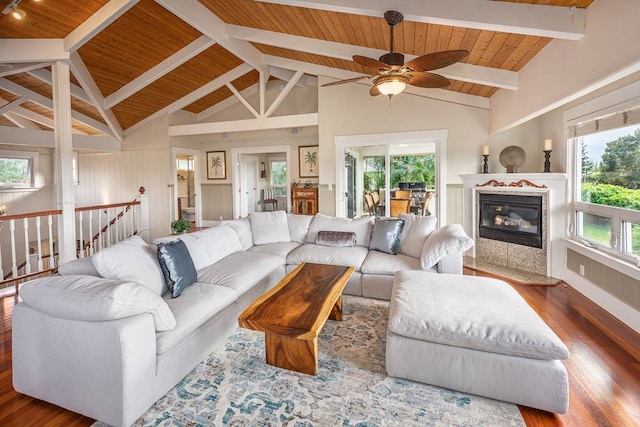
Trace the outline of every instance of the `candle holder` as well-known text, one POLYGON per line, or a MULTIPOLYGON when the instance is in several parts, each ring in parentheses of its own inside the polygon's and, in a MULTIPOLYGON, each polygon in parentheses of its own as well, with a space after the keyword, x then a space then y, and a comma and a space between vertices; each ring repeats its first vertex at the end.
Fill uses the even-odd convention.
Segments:
POLYGON ((483 155, 484 162, 483 165, 483 173, 486 174, 488 173, 488 161, 489 155, 487 154, 488 155, 483 155))
POLYGON ((545 154, 545 159, 544 168, 543 172, 547 173, 551 172, 550 169, 550 154, 552 150, 543 150, 543 151, 545 154))

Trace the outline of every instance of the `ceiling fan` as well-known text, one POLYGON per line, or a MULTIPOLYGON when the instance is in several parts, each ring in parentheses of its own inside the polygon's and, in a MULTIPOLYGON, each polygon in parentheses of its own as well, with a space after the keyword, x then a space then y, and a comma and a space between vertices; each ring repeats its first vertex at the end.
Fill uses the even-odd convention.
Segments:
POLYGON ((470 53, 465 50, 456 50, 442 51, 424 55, 415 58, 405 63, 403 53, 394 52, 394 26, 403 21, 403 15, 396 11, 388 11, 383 15, 390 28, 390 52, 381 56, 378 60, 358 55, 352 57, 353 61, 371 70, 371 75, 342 80, 325 84, 321 87, 343 84, 369 78, 373 78, 373 86, 368 93, 372 96, 376 96, 382 94, 390 97, 399 94, 405 89, 407 84, 427 88, 442 88, 447 87, 452 83, 449 79, 429 71, 439 69, 463 60, 470 53))

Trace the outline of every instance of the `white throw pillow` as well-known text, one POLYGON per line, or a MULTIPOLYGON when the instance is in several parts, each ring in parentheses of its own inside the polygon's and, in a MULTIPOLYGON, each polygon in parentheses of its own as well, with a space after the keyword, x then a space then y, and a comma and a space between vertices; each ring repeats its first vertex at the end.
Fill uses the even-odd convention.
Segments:
POLYGON ((241 243, 243 250, 248 250, 253 244, 253 242, 251 230, 250 223, 248 218, 242 218, 240 219, 223 221, 222 223, 232 228, 237 234, 241 243))
POLYGON ((254 245, 268 244, 272 243, 291 242, 291 238, 287 220, 287 214, 283 211, 269 211, 267 212, 256 212, 249 214, 249 220, 250 222, 254 245))
MULTIPOLYGON (((225 257, 234 253, 244 251, 237 233, 230 227, 224 224, 218 224, 218 225, 208 228, 190 234, 200 242, 208 257, 208 262, 205 267, 213 264, 225 257)), ((203 268, 198 264, 197 266, 194 259, 194 264, 197 270, 203 268)))
POLYGON ((403 231, 400 237, 399 253, 417 258, 421 257, 423 247, 427 237, 436 229, 437 221, 437 217, 427 216, 418 216, 411 214, 400 214, 399 218, 404 220, 404 226, 403 231))
POLYGON ((119 281, 89 276, 71 276, 52 276, 36 279, 23 284, 20 289, 20 296, 26 304, 43 313, 53 317, 73 320, 94 321, 103 321, 123 318, 147 312, 152 314, 156 331, 167 331, 176 327, 176 320, 163 298, 145 286, 136 282, 119 281))
POLYGON ((425 241, 420 259, 422 269, 428 269, 434 266, 443 258, 450 255, 464 252, 473 246, 473 239, 469 238, 460 224, 449 224, 435 230, 425 241))
POLYGON ((371 237, 375 221, 375 216, 354 219, 328 216, 318 213, 313 218, 309 227, 309 231, 307 235, 307 243, 316 243, 318 231, 343 231, 356 233, 356 245, 361 246, 369 247, 371 237))
POLYGON ((291 241, 302 243, 306 242, 310 224, 314 217, 307 215, 291 214, 287 214, 288 227, 290 233, 291 241))
POLYGON ((166 289, 162 272, 155 252, 143 239, 138 236, 132 236, 132 237, 101 250, 94 254, 91 258, 94 266, 101 277, 115 280, 136 282, 146 286, 160 296, 166 289))

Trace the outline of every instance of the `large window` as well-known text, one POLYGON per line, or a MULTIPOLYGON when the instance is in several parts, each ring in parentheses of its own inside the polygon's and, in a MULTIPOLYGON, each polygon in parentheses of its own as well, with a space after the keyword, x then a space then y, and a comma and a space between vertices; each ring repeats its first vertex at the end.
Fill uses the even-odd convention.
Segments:
POLYGON ((640 255, 640 124, 628 124, 638 112, 638 108, 632 108, 575 125, 570 131, 576 135, 572 140, 575 145, 576 161, 576 190, 574 206, 575 222, 574 236, 586 244, 631 261, 636 261, 640 255))
POLYGON ((287 175, 286 166, 286 159, 270 159, 270 168, 271 172, 270 177, 270 185, 274 188, 275 192, 275 196, 286 196, 287 175))

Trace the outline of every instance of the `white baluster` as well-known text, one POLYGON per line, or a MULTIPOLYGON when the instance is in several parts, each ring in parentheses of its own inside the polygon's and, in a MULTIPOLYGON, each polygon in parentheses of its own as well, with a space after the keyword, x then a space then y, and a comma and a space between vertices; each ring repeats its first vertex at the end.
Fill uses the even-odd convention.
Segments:
POLYGON ((83 228, 83 212, 81 211, 79 212, 78 213, 78 218, 79 240, 78 246, 79 250, 79 255, 78 253, 79 258, 84 258, 84 249, 83 228))
POLYGON ((93 255, 94 252, 95 254, 95 244, 93 238, 93 229, 92 225, 93 221, 93 213, 92 209, 89 213, 89 256, 93 255))
MULTIPOLYGON (((1 244, 0 247, 0 279, 4 279, 4 273, 2 263, 2 257, 1 244)), ((2 225, 0 220, 0 230, 2 226, 2 225)))
POLYGON ((43 264, 42 252, 41 229, 41 218, 39 215, 35 220, 36 224, 37 244, 37 265, 38 271, 42 271, 44 269, 43 264))
POLYGON ((98 213, 98 250, 101 250, 103 247, 103 242, 102 223, 102 216, 100 210, 98 213))
POLYGON ((14 278, 18 276, 18 272, 16 258, 15 235, 15 220, 11 219, 9 222, 10 235, 11 241, 11 245, 12 267, 12 273, 14 278))
POLYGON ((118 219, 118 208, 114 208, 114 216, 115 226, 114 243, 116 243, 121 240, 120 226, 120 222, 118 219))
POLYGON ((54 267, 57 263, 56 263, 54 255, 53 240, 53 235, 52 231, 53 225, 53 217, 50 213, 47 218, 48 231, 49 253, 49 266, 50 268, 54 267))
POLYGON ((26 274, 30 274, 31 272, 30 252, 29 243, 29 235, 28 231, 29 229, 28 218, 24 218, 23 221, 24 236, 25 248, 25 270, 26 274))

